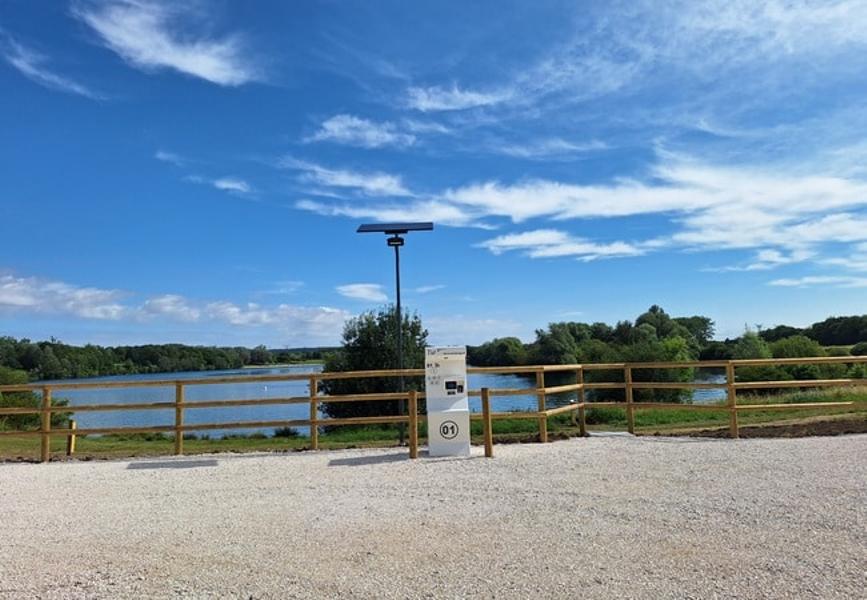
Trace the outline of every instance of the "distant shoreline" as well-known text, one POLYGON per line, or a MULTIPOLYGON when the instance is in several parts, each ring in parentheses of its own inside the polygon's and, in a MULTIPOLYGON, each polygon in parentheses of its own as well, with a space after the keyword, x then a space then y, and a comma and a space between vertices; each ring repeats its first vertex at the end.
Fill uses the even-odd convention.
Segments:
POLYGON ((246 365, 241 367, 241 370, 270 369, 273 368, 283 368, 302 365, 324 364, 324 360, 318 359, 308 359, 310 360, 297 361, 289 363, 279 363, 264 365, 246 365))

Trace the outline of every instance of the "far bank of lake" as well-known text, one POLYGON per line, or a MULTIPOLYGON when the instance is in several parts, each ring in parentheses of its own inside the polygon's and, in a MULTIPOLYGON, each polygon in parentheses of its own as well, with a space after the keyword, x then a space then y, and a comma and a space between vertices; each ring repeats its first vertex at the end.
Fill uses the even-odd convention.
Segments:
MULTIPOLYGON (((186 399, 191 402, 210 400, 233 400, 303 396, 309 393, 307 381, 239 382, 204 385, 191 385, 185 388, 186 399)), ((185 422, 189 425, 207 423, 307 419, 309 415, 308 405, 241 406, 191 409, 185 411, 185 422)), ((295 365, 249 368, 234 370, 165 373, 130 375, 73 380, 77 382, 127 382, 215 378, 232 376, 303 374, 322 372, 322 364, 300 364, 295 365)), ((174 401, 174 386, 72 390, 56 391, 56 397, 69 400, 70 405, 95 404, 118 404, 174 401)), ((158 410, 82 412, 74 416, 80 428, 155 426, 169 426, 174 424, 174 410, 158 410)), ((468 377, 471 390, 483 387, 519 389, 533 387, 534 383, 525 376, 507 374, 473 374, 468 377)), ((492 400, 494 411, 537 410, 537 400, 534 395, 497 397, 492 400)), ((715 402, 725 397, 725 390, 695 390, 692 402, 701 403, 715 402)), ((549 395, 547 401, 549 409, 575 400, 575 393, 549 395)), ((250 429, 205 431, 212 438, 234 433, 252 433, 258 431, 271 434, 274 430, 250 429)), ((473 412, 481 411, 480 398, 470 398, 470 407, 473 412)), ((724 380, 718 375, 706 375, 696 380, 717 382, 724 380)), ((307 428, 299 427, 298 432, 307 436, 307 428)))

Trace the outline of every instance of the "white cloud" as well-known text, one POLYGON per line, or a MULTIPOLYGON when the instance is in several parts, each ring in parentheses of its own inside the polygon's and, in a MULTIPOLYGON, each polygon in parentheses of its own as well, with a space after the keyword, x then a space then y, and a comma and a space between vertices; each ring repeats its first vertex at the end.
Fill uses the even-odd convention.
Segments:
MULTIPOLYGON (((495 253, 519 248, 532 257, 572 256, 587 259, 605 256, 635 256, 662 249, 757 249, 756 258, 749 264, 715 269, 723 271, 756 271, 823 258, 822 247, 836 243, 867 243, 867 180, 836 175, 813 174, 802 169, 764 168, 707 164, 676 154, 660 152, 658 163, 640 179, 623 179, 591 184, 577 184, 543 179, 521 180, 510 184, 494 181, 472 183, 409 202, 391 203, 358 201, 349 203, 300 200, 295 207, 324 215, 371 219, 376 221, 431 220, 447 225, 496 228, 498 218, 520 223, 537 219, 564 221, 656 215, 666 220, 670 231, 663 236, 629 241, 604 242, 572 236, 563 230, 541 229, 542 234, 565 236, 562 240, 525 242, 523 237, 537 232, 514 233, 485 242, 484 246, 495 253)), ((317 176, 321 182, 329 181, 337 171, 325 170, 329 177, 317 176)))
POLYGON ((215 180, 212 182, 215 188, 223 191, 234 192, 242 194, 250 193, 252 190, 251 186, 246 181, 232 177, 224 177, 215 180))
POLYGON ((169 163, 179 167, 185 166, 189 161, 178 154, 162 150, 158 150, 154 155, 154 158, 160 161, 169 163))
POLYGON ((745 265, 740 265, 710 268, 703 269, 703 271, 710 272, 739 272, 772 270, 785 265, 800 263, 815 257, 815 252, 808 250, 794 250, 787 254, 787 253, 774 249, 764 249, 757 252, 753 261, 745 265))
POLYGON ((574 143, 560 138, 537 139, 525 144, 498 143, 491 146, 491 151, 518 158, 537 159, 549 159, 553 157, 585 153, 607 149, 608 145, 598 140, 594 140, 584 143, 574 143))
POLYGON ((668 240, 669 245, 697 247, 747 248, 780 247, 803 251, 812 244, 834 241, 853 242, 867 240, 867 218, 849 211, 867 205, 867 182, 838 177, 766 171, 751 168, 704 165, 678 157, 667 157, 652 172, 648 181, 618 180, 608 184, 582 185, 543 180, 531 180, 508 185, 493 181, 447 190, 442 197, 477 217, 486 216, 506 217, 517 224, 532 218, 547 218, 559 220, 622 217, 649 214, 667 214, 679 228, 668 240))
POLYGON ((367 219, 379 222, 399 222, 432 221, 442 225, 478 227, 484 229, 493 228, 479 221, 460 208, 441 201, 415 201, 410 203, 369 205, 365 204, 327 203, 308 200, 301 200, 295 203, 296 208, 316 213, 325 216, 334 216, 347 217, 355 219, 367 219))
POLYGON ((424 133, 447 134, 453 133, 452 129, 440 123, 429 121, 422 121, 411 119, 404 119, 402 122, 404 127, 408 130, 414 133, 424 133))
POLYGON ((228 176, 215 179, 208 178, 198 175, 186 175, 183 179, 192 183, 209 185, 221 191, 227 192, 231 194, 244 195, 250 194, 254 191, 251 185, 247 182, 239 178, 228 176))
POLYGON ((403 185, 401 177, 380 172, 362 173, 347 170, 329 169, 316 164, 285 157, 279 163, 280 167, 302 171, 301 181, 329 187, 353 189, 367 196, 412 196, 413 194, 403 185))
POLYGON ((373 302, 386 302, 388 298, 381 285, 377 284, 363 283, 356 283, 337 286, 336 290, 341 295, 348 298, 373 302))
POLYGON ((63 282, 47 280, 31 277, 17 277, 10 274, 0 275, 0 310, 24 311, 38 313, 48 313, 65 314, 88 319, 109 320, 118 320, 128 315, 129 311, 120 301, 124 294, 118 290, 103 289, 71 285, 63 282))
POLYGON ((444 88, 437 86, 423 88, 419 87, 410 87, 407 91, 407 103, 409 107, 423 112, 444 111, 453 111, 493 105, 508 100, 509 92, 491 92, 487 93, 460 89, 457 85, 453 85, 451 89, 444 88))
POLYGON ((769 285, 787 287, 803 287, 826 286, 849 288, 856 288, 867 287, 867 277, 833 276, 807 276, 798 278, 786 278, 769 281, 769 285))
POLYGON ((527 256, 534 258, 573 257, 579 260, 588 261, 604 258, 610 258, 643 255, 645 250, 635 245, 623 242, 603 243, 598 243, 579 238, 572 237, 568 233, 557 230, 543 229, 514 234, 504 235, 482 242, 478 246, 487 249, 496 255, 515 250, 523 250, 527 256))
POLYGON ((386 146, 404 147, 412 145, 417 139, 414 135, 398 131, 394 123, 389 122, 377 123, 348 114, 340 114, 332 117, 323 122, 316 133, 304 140, 308 142, 315 141, 328 141, 367 148, 378 148, 386 146))
POLYGON ((285 304, 266 306, 253 303, 239 304, 226 300, 197 302, 177 294, 163 294, 136 301, 132 293, 111 289, 78 286, 64 282, 5 274, 0 276, 0 312, 19 314, 56 315, 92 320, 153 324, 157 322, 197 324, 210 327, 219 324, 246 329, 265 328, 269 335, 277 334, 297 340, 322 340, 333 343, 338 339, 345 320, 351 316, 348 311, 324 306, 300 306, 285 304))
POLYGON ((181 321, 186 321, 193 322, 199 320, 201 314, 201 310, 193 306, 183 297, 179 295, 168 294, 147 299, 143 305, 143 312, 150 315, 171 317, 181 321))
POLYGON ((48 69, 44 65, 47 61, 46 57, 8 38, 3 54, 7 62, 32 81, 46 88, 82 96, 96 100, 104 99, 104 97, 86 86, 66 77, 59 75, 48 69))
POLYGON ((442 284, 438 284, 434 285, 429 285, 416 287, 413 291, 419 294, 425 294, 440 290, 445 288, 446 286, 442 284))
POLYGON ((116 0, 101 4, 82 4, 73 9, 73 14, 92 28, 101 38, 104 44, 133 66, 146 71, 168 68, 224 86, 236 86, 261 79, 261 72, 245 54, 241 39, 237 34, 218 39, 196 34, 191 31, 191 17, 197 19, 202 16, 192 13, 188 5, 151 0, 116 0))
POLYGON ((817 262, 828 265, 836 266, 855 271, 867 271, 867 243, 854 244, 848 249, 849 253, 841 256, 823 259, 817 262))

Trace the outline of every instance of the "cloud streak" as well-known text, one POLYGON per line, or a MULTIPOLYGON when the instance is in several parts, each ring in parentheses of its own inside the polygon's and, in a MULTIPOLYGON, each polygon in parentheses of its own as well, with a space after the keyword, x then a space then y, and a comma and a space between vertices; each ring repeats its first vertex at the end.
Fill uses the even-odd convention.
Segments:
POLYGON ((437 86, 427 87, 411 87, 407 89, 407 107, 424 112, 457 111, 498 104, 508 99, 510 93, 504 92, 482 92, 460 89, 456 84, 449 88, 445 88, 437 86))
POLYGON ((386 302, 388 297, 380 284, 364 283, 356 283, 337 286, 336 291, 341 295, 347 298, 372 302, 386 302))
POLYGON ((94 100, 104 100, 103 96, 88 87, 69 78, 59 75, 46 67, 47 58, 39 53, 7 38, 3 55, 7 62, 30 80, 48 89, 81 96, 94 100))
POLYGON ((324 121, 316 132, 312 136, 305 138, 304 142, 318 142, 325 141, 366 148, 378 148, 390 146, 399 148, 414 145, 417 136, 399 131, 396 125, 390 122, 377 123, 348 114, 338 114, 324 121))
POLYGON ((327 168, 317 164, 286 157, 278 162, 281 168, 291 169, 302 172, 299 178, 302 183, 312 184, 332 188, 342 188, 352 190, 365 196, 388 197, 401 196, 405 197, 414 195, 403 185, 401 177, 381 172, 374 172, 364 173, 347 170, 327 168))
POLYGON ((247 57, 241 37, 237 34, 219 38, 197 35, 191 31, 192 21, 198 20, 200 16, 177 4, 142 0, 115 0, 103 4, 83 3, 73 7, 73 14, 97 33, 105 46, 116 53, 132 66, 147 72, 169 69, 223 86, 237 86, 262 79, 261 70, 247 57))

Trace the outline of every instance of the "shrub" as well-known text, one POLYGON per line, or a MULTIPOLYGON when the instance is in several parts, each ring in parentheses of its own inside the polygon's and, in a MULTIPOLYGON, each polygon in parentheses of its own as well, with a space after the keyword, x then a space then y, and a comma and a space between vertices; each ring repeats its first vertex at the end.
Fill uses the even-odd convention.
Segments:
POLYGON ((279 438, 296 438, 300 437, 300 433, 295 429, 291 427, 282 427, 275 430, 272 437, 279 438))

